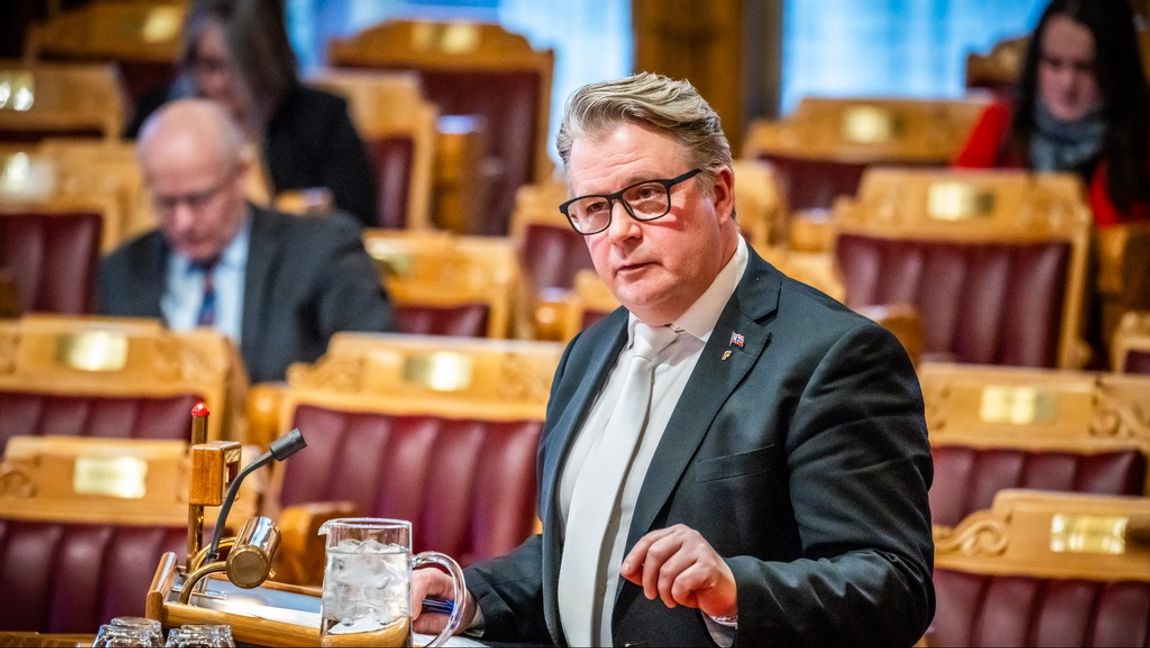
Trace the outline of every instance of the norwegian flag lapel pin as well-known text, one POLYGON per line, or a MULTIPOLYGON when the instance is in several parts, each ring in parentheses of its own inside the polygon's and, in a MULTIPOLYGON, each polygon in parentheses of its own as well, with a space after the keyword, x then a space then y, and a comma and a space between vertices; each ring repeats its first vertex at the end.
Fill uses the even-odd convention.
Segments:
POLYGON ((732 332, 729 342, 729 346, 733 346, 741 348, 745 347, 745 338, 743 334, 736 332, 732 332))

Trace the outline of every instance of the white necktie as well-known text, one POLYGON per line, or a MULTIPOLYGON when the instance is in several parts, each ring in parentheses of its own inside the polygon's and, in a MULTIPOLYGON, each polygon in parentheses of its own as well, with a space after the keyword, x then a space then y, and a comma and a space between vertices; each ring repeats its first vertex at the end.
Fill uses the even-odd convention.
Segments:
POLYGON ((619 495, 647 421, 651 399, 655 356, 675 339, 676 333, 667 327, 653 328, 640 322, 636 325, 632 356, 619 397, 611 413, 608 424, 589 450, 574 486, 566 526, 565 540, 559 576, 558 595, 562 624, 569 646, 596 646, 600 635, 601 606, 613 603, 604 601, 606 562, 617 529, 609 528, 618 524, 619 495))

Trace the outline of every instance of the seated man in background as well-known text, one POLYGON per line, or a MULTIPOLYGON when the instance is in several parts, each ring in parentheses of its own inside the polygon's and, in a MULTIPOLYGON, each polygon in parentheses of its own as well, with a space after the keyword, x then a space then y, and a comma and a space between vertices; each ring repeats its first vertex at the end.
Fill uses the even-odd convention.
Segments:
POLYGON ((329 338, 338 331, 387 331, 393 328, 393 313, 353 219, 339 213, 328 217, 297 217, 264 210, 245 201, 248 174, 253 166, 241 131, 220 104, 202 98, 172 101, 153 114, 141 129, 137 150, 144 177, 152 195, 160 228, 121 246, 102 262, 98 298, 101 313, 118 316, 161 317, 175 331, 210 325, 238 342, 252 382, 282 380, 289 363, 314 360, 325 351, 329 338))

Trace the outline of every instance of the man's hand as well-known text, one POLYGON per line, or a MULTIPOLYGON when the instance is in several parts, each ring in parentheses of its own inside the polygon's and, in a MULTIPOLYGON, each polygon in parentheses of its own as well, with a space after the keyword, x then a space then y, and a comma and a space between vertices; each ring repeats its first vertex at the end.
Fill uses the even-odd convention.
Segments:
POLYGON ((737 594, 734 576, 729 567, 698 531, 681 524, 670 527, 650 532, 640 539, 622 563, 620 575, 635 584, 643 587, 644 594, 650 601, 660 597, 665 605, 671 608, 681 605, 699 609, 704 613, 714 617, 737 615, 737 594))
MULTIPOLYGON (((422 613, 424 598, 431 597, 450 600, 454 596, 451 577, 437 569, 427 568, 413 570, 412 583, 414 631, 425 634, 439 634, 447 624, 448 615, 440 613, 422 613)), ((460 627, 456 632, 461 632, 470 627, 474 618, 476 608, 474 600, 469 591, 464 588, 464 601, 455 601, 455 605, 463 605, 460 627)))

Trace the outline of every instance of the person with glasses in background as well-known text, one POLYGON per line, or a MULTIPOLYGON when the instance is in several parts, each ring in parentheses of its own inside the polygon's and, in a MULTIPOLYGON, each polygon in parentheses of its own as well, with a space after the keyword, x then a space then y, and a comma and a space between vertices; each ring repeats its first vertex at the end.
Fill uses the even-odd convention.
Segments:
POLYGON ((106 315, 162 318, 173 331, 208 326, 223 332, 238 344, 252 381, 282 381, 290 363, 314 361, 324 352, 331 336, 338 331, 388 331, 394 327, 393 311, 353 220, 346 215, 292 216, 263 209, 246 201, 247 176, 253 167, 242 130, 219 103, 205 99, 180 99, 167 103, 146 120, 137 143, 138 156, 160 227, 124 244, 101 262, 97 307, 106 315))
MULTIPOLYGON (((921 637, 933 616, 932 544, 927 492, 933 476, 920 389, 907 353, 890 333, 829 297, 778 272, 745 243, 737 225, 731 153, 716 113, 689 83, 647 73, 582 87, 569 99, 557 141, 572 196, 559 207, 585 240, 597 273, 623 305, 570 342, 555 374, 538 456, 540 532, 508 555, 466 569, 467 593, 460 605, 465 626, 485 640, 578 646, 635 645, 910 645, 921 637)), ((435 570, 417 570, 413 583, 417 631, 443 628, 445 615, 422 607, 423 598, 451 598, 451 581, 435 570)))
POLYGON ((351 121, 345 99, 299 83, 296 59, 287 37, 283 0, 195 0, 189 7, 183 31, 183 45, 179 64, 180 74, 173 85, 141 97, 126 128, 127 137, 135 137, 142 122, 164 102, 174 98, 196 96, 214 99, 226 107, 251 142, 257 145, 267 168, 256 168, 271 193, 317 190, 327 196, 334 207, 352 214, 366 227, 377 227, 379 198, 375 176, 366 146, 351 121))

